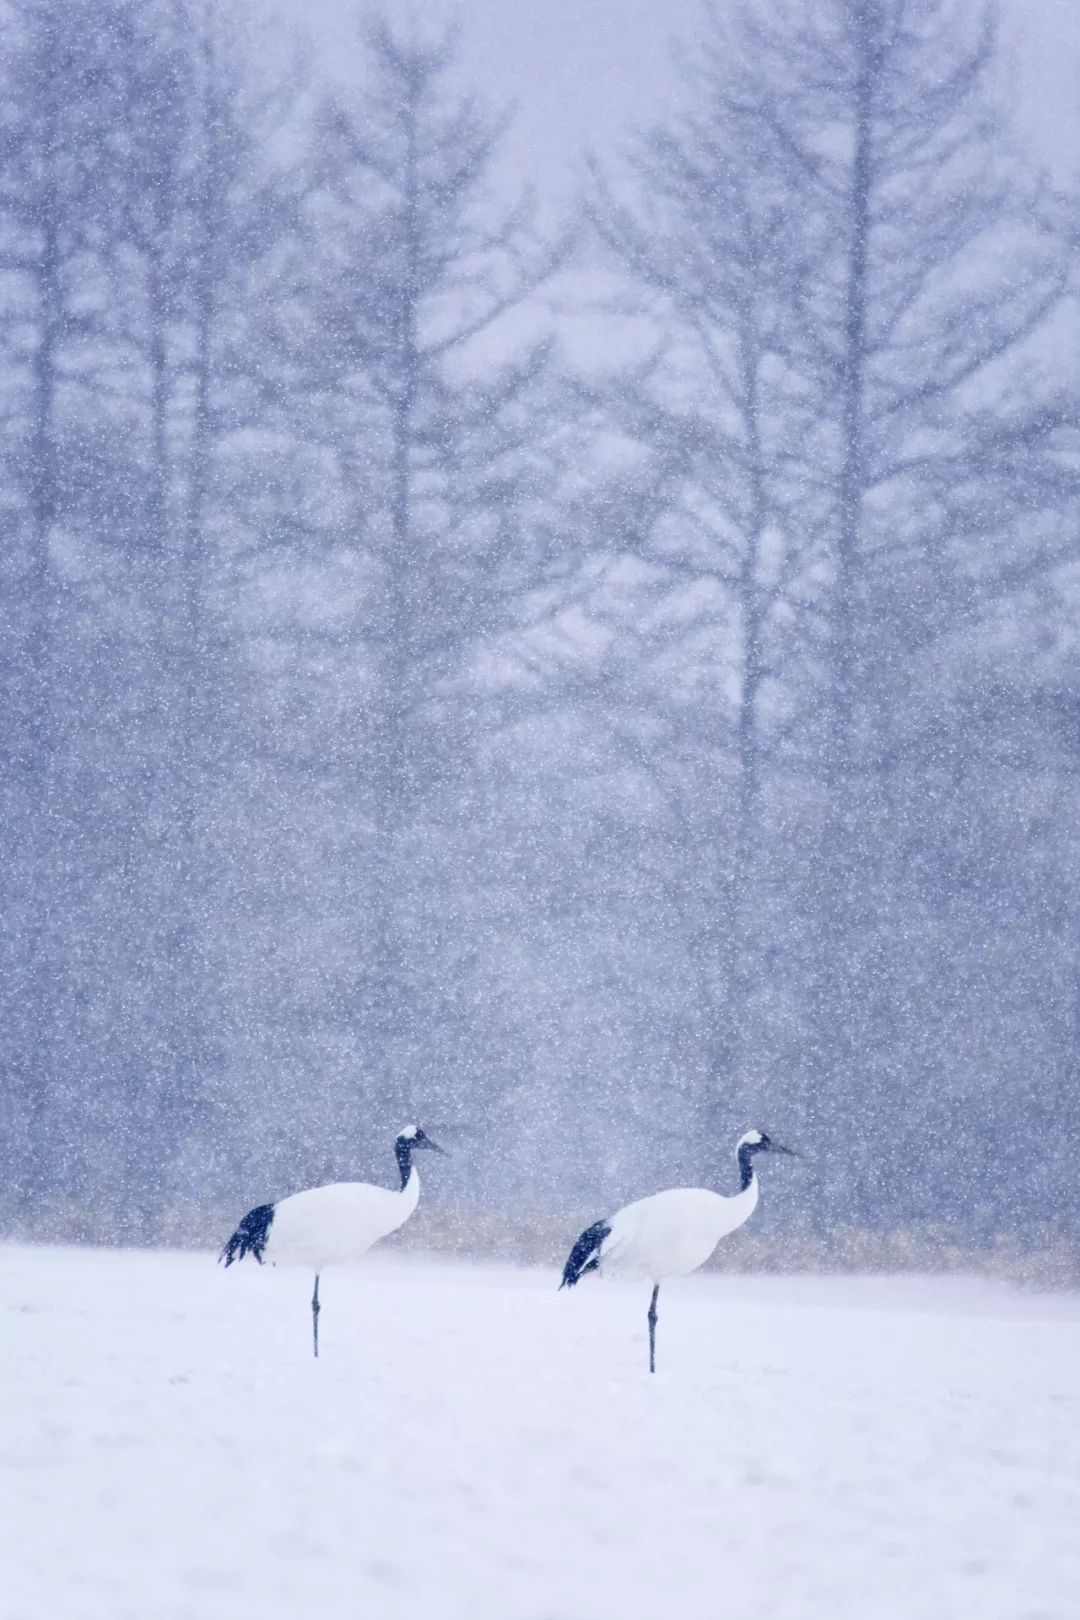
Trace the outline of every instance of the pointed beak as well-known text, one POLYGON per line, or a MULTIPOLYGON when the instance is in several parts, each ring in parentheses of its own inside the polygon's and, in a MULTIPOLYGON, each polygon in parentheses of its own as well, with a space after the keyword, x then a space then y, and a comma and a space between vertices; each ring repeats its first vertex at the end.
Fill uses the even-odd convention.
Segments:
POLYGON ((429 1137, 424 1136, 420 1144, 422 1147, 436 1152, 444 1156, 450 1156, 447 1151, 429 1137))
POLYGON ((781 1153, 787 1156, 798 1157, 802 1156, 794 1150, 779 1143, 774 1140, 770 1141, 770 1150, 781 1153))

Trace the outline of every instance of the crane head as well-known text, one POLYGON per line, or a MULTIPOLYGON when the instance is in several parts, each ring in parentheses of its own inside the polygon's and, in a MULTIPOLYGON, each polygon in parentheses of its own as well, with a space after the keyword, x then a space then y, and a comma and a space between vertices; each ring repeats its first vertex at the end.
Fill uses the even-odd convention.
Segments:
POLYGON ((413 1124, 405 1127, 398 1133, 397 1143, 407 1143, 412 1150, 424 1149, 433 1151, 447 1156, 446 1151, 427 1135, 419 1125, 413 1124))
POLYGON ((795 1151, 774 1140, 766 1133, 760 1130, 752 1129, 744 1134, 740 1139, 738 1145, 738 1151, 745 1147, 750 1154, 760 1152, 774 1152, 789 1156, 799 1157, 795 1151))

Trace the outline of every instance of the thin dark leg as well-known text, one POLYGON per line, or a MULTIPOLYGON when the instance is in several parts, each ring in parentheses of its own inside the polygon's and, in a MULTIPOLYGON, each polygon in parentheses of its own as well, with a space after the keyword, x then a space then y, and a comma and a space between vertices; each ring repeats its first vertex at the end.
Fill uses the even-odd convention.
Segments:
POLYGON ((312 1303, 314 1356, 318 1358, 319 1351, 318 1344, 318 1316, 320 1311, 319 1296, 319 1275, 316 1273, 312 1303))
POLYGON ((650 1372, 655 1373, 655 1339, 657 1318, 657 1301, 660 1284, 656 1284, 653 1290, 648 1314, 650 1349, 650 1372))

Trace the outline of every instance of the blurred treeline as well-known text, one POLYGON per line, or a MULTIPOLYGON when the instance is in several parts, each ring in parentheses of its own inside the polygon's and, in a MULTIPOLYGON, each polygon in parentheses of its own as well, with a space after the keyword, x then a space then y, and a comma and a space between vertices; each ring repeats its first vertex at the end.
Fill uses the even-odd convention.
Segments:
POLYGON ((301 52, 270 74, 235 6, 204 0, 8 0, 0 17, 0 697, 2 701, 0 1041, 4 1221, 24 1231, 96 1226, 147 1237, 177 1205, 239 1208, 326 1176, 393 1172, 388 1136, 410 1116, 445 1131, 456 1158, 427 1183, 442 1205, 499 1213, 602 1208, 673 1179, 730 1178, 734 1133, 762 1123, 809 1154, 808 1171, 771 1178, 773 1212, 816 1229, 940 1224, 969 1238, 1080 1229, 1080 922, 1079 393, 1075 259, 1080 202, 1040 176, 1009 123, 992 14, 972 0, 774 0, 709 14, 677 59, 680 112, 592 161, 574 217, 557 221, 506 168, 500 88, 470 80, 467 40, 368 24, 355 86, 326 83, 301 52))

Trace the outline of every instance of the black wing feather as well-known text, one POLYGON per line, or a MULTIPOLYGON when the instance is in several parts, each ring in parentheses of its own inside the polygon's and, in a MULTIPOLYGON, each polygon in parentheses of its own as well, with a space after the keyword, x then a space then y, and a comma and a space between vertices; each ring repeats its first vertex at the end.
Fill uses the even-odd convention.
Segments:
POLYGON ((598 1269, 601 1247, 611 1230, 610 1225, 605 1221, 601 1220, 588 1227, 578 1238, 571 1251, 564 1268, 560 1288, 574 1286, 588 1271, 598 1269))
POLYGON ((274 1204, 267 1204, 253 1208, 245 1215, 225 1245, 219 1257, 227 1268, 235 1260, 242 1259, 249 1253, 253 1254, 259 1264, 263 1264, 263 1256, 275 1211, 274 1204))

